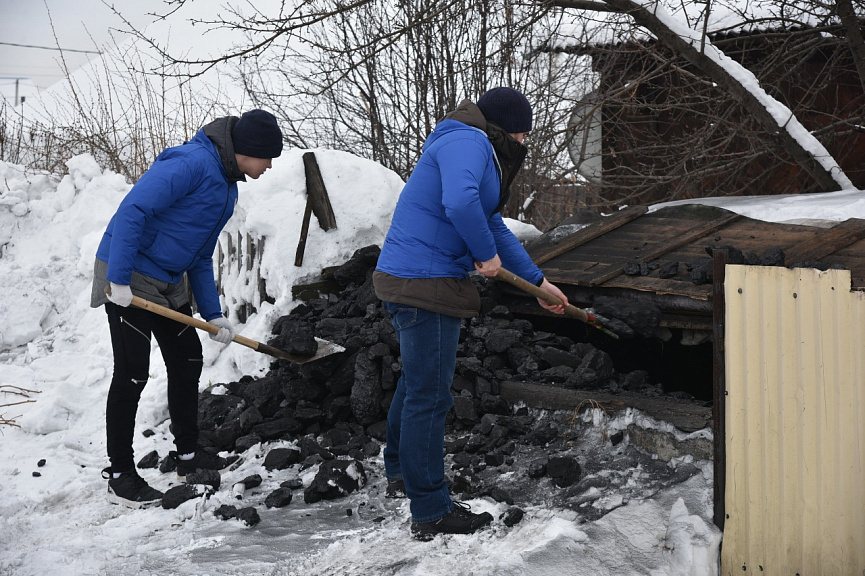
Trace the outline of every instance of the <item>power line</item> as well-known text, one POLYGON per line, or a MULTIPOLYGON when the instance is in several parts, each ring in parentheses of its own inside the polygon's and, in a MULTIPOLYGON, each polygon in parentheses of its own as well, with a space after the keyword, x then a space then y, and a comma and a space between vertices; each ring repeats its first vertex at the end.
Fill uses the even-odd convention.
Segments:
POLYGON ((102 54, 99 51, 70 49, 57 47, 35 45, 19 44, 7 42, 0 42, 0 45, 4 45, 18 47, 40 49, 67 52, 87 53, 94 54, 102 54))

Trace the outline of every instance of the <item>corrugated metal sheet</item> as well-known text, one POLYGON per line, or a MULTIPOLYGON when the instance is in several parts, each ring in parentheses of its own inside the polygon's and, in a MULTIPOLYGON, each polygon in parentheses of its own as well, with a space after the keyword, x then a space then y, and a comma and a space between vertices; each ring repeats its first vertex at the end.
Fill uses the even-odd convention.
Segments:
POLYGON ((865 294, 850 291, 850 271, 842 270, 820 271, 802 268, 727 266, 725 287, 726 413, 726 516, 722 553, 722 574, 841 575, 865 576, 865 294))

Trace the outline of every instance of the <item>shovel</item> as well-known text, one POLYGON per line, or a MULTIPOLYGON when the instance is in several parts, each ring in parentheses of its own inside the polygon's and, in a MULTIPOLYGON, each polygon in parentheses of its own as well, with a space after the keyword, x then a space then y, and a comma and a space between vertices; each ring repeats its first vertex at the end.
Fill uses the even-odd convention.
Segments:
MULTIPOLYGON (((583 309, 567 304, 565 308, 565 314, 604 332, 614 338, 619 339, 620 335, 625 336, 633 336, 634 332, 628 325, 620 321, 605 319, 592 314, 583 309)), ((536 297, 554 305, 564 304, 560 299, 509 271, 504 268, 500 268, 496 277, 536 297)))
MULTIPOLYGON (((315 337, 318 344, 317 352, 312 356, 306 357, 291 354, 285 351, 245 337, 240 335, 233 336, 233 342, 246 346, 258 352, 297 364, 304 364, 344 350, 343 346, 315 337)), ((132 300, 132 305, 213 334, 219 333, 220 327, 154 303, 137 296, 133 295, 132 300)))

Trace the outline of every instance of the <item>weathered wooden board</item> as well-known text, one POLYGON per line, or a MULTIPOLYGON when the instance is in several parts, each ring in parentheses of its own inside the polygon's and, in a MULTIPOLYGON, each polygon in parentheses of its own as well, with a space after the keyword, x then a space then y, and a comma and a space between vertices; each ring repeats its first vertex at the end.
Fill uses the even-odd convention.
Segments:
POLYGON ((545 386, 527 382, 504 381, 500 383, 501 397, 511 403, 521 401, 530 407, 552 410, 581 410, 585 408, 599 407, 610 413, 615 413, 630 407, 640 410, 659 420, 668 422, 684 432, 691 432, 703 429, 711 425, 712 408, 694 403, 678 402, 672 399, 652 398, 635 394, 620 394, 616 395, 586 390, 577 390, 545 386))

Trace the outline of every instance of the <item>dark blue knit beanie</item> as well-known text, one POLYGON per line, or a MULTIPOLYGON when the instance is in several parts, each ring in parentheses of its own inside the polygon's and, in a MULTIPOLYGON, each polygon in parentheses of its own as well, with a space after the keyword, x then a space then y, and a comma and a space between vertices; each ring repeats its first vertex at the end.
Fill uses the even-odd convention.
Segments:
POLYGON ((533 118, 531 105, 525 95, 517 90, 507 87, 497 87, 489 90, 480 97, 477 104, 487 121, 496 124, 510 134, 523 133, 531 131, 533 118))
POLYGON ((256 158, 275 158, 280 156, 283 146, 283 136, 274 115, 261 109, 255 109, 243 113, 232 129, 232 139, 235 153, 256 158))

